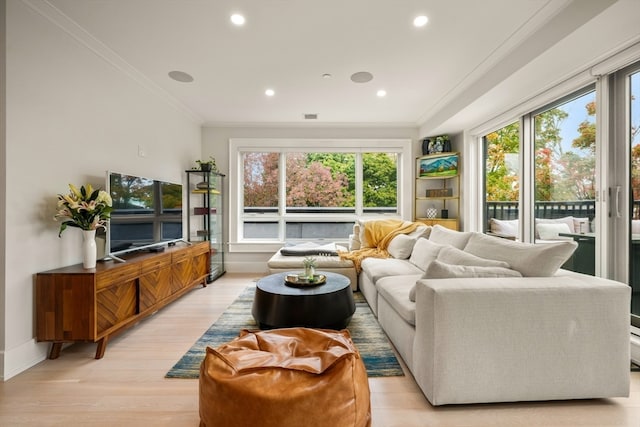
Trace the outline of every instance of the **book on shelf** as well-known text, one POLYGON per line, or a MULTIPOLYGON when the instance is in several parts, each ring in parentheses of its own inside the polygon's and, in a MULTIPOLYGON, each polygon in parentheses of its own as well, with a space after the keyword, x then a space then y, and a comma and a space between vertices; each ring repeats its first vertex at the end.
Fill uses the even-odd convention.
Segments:
POLYGON ((435 198, 440 197, 452 197, 453 193, 453 189, 451 188, 447 188, 443 189, 426 189, 426 197, 431 197, 435 198))
POLYGON ((194 215, 198 215, 215 214, 217 213, 217 209, 215 207, 213 208, 199 207, 195 207, 194 210, 194 215))
POLYGON ((205 194, 209 193, 210 194, 214 194, 218 195, 222 193, 219 190, 215 189, 201 189, 195 188, 197 189, 192 190, 192 193, 197 194, 205 194))

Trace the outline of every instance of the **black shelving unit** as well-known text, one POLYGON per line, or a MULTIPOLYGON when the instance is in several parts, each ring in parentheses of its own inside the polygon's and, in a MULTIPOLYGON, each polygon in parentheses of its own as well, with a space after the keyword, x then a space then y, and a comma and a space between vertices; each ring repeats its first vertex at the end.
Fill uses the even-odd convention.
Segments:
POLYGON ((210 244, 211 257, 210 255, 211 270, 208 282, 212 282, 225 273, 224 256, 223 213, 223 185, 225 175, 218 172, 197 170, 187 170, 187 188, 189 193, 187 200, 187 216, 188 240, 192 242, 208 240, 210 244))

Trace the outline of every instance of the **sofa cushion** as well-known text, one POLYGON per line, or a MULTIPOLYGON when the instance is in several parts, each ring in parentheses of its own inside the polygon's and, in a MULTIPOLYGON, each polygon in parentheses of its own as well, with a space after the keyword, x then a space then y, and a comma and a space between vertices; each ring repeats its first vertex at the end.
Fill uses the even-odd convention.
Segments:
POLYGON ((573 233, 575 231, 574 226, 574 220, 573 216, 568 216, 560 218, 554 219, 539 218, 535 218, 535 237, 538 239, 542 238, 539 233, 538 226, 541 224, 566 224, 569 229, 569 232, 573 233))
POLYGON ((415 244, 418 238, 403 234, 399 234, 391 240, 387 249, 387 250, 391 256, 397 259, 407 259, 411 254, 413 250, 415 244))
POLYGON ((380 278, 389 276, 412 275, 416 274, 421 275, 425 272, 408 261, 391 258, 365 258, 362 262, 362 272, 366 274, 372 283, 377 286, 377 282, 380 278))
POLYGON ((446 246, 434 242, 429 239, 421 238, 417 240, 410 257, 408 261, 423 271, 425 270, 432 261, 436 259, 441 249, 446 246))
POLYGON ((381 297, 385 299, 394 310, 407 322, 412 325, 415 325, 415 302, 409 299, 410 290, 414 287, 416 281, 420 279, 422 275, 406 275, 397 277, 388 277, 380 279, 376 286, 381 297))
POLYGON ((507 262, 488 259, 474 255, 451 246, 444 246, 437 255, 437 260, 444 263, 455 265, 474 266, 495 267, 510 268, 510 266, 507 262))
POLYGON ((523 276, 538 277, 545 277, 552 276, 573 253, 577 247, 577 243, 573 241, 567 241, 539 244, 524 243, 485 235, 481 233, 473 232, 464 250, 474 255, 485 258, 507 262, 511 268, 520 272, 523 276))
POLYGON ((431 241, 443 245, 450 245, 455 247, 459 249, 463 249, 467 243, 472 232, 461 232, 448 229, 437 224, 438 225, 433 226, 431 232, 429 239, 431 241))
POLYGON ((568 228, 570 227, 565 223, 541 223, 537 224, 536 228, 541 240, 557 240, 563 236, 559 236, 559 233, 569 233, 573 232, 568 228))
MULTIPOLYGON (((503 267, 493 266, 454 265, 435 260, 429 266, 422 277, 422 279, 436 279, 459 278, 476 278, 519 277, 523 275, 518 271, 503 267)), ((410 301, 415 302, 416 294, 416 284, 414 284, 409 293, 409 297, 410 301)))
MULTIPOLYGON (((365 220, 359 219, 355 222, 353 231, 354 237, 352 242, 357 246, 358 241, 360 244, 359 249, 366 248, 374 248, 381 242, 371 241, 371 235, 372 229, 370 228, 368 234, 365 223, 376 222, 380 223, 382 227, 387 227, 389 226, 384 224, 393 221, 399 223, 398 228, 404 228, 414 224, 410 221, 405 221, 389 219, 384 220, 378 219, 369 219, 365 220), (356 233, 358 237, 356 238, 356 233)), ((406 234, 410 236, 418 238, 424 236, 429 237, 431 227, 424 224, 419 224, 414 231, 406 234)))
POLYGON ((518 271, 503 267, 489 266, 454 265, 444 263, 437 260, 430 264, 422 278, 429 279, 458 278, 501 277, 522 277, 522 274, 518 271))
POLYGON ((489 221, 489 228, 491 232, 505 236, 511 236, 516 237, 518 234, 518 219, 510 220, 499 220, 492 217, 489 221))

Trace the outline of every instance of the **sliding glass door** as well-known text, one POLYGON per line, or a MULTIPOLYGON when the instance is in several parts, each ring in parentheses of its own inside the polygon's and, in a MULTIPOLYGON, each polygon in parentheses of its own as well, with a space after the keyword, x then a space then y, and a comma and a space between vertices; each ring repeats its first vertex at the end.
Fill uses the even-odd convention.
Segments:
POLYGON ((629 284, 632 288, 631 322, 635 332, 640 334, 640 62, 615 73, 612 90, 614 102, 612 135, 612 155, 610 177, 612 184, 610 191, 610 224, 613 234, 613 268, 614 278, 629 284))
POLYGON ((572 240, 578 242, 578 250, 563 268, 595 276, 595 253, 597 238, 594 223, 596 215, 596 153, 595 86, 591 85, 527 115, 522 119, 483 136, 484 156, 484 231, 499 237, 528 241, 542 244, 562 240, 572 240))
POLYGON ((597 242, 596 229, 594 222, 596 214, 596 107, 594 86, 575 93, 531 114, 533 126, 534 170, 534 230, 535 242, 543 243, 561 240, 573 240, 578 243, 578 248, 572 257, 563 267, 567 269, 595 276, 595 250, 597 242))

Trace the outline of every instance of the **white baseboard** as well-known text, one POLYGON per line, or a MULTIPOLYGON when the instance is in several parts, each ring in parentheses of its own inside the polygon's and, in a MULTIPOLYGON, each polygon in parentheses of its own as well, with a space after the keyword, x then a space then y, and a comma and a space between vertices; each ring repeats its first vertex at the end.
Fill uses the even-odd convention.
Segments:
POLYGON ((4 369, 2 373, 2 381, 6 381, 24 371, 39 363, 47 358, 48 347, 49 343, 37 343, 35 339, 32 339, 17 347, 4 352, 1 356, 4 369))
POLYGON ((225 271, 228 273, 248 273, 265 274, 270 273, 266 262, 257 262, 245 261, 227 262, 225 260, 225 271))

